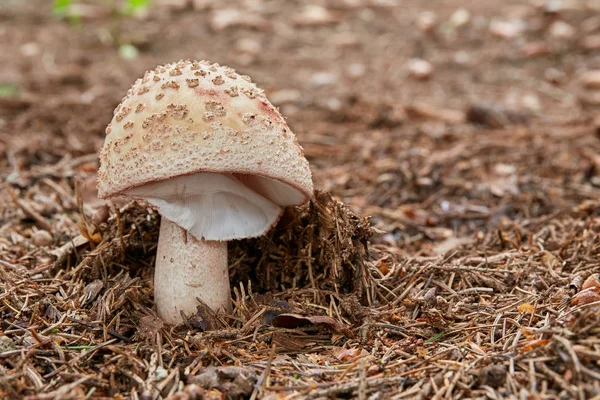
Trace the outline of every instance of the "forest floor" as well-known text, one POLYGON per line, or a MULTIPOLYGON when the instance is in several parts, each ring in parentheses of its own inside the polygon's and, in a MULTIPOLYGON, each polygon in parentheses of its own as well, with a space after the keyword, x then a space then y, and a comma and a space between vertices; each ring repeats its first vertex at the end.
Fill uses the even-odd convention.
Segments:
POLYGON ((0 0, 0 398, 55 399, 106 398, 165 399, 238 398, 441 398, 600 399, 600 117, 600 6, 594 1, 488 1, 354 0, 276 1, 156 0, 145 14, 125 17, 102 1, 70 9, 81 17, 54 16, 49 1, 0 0), (229 250, 235 309, 232 315, 213 315, 201 310, 183 326, 163 325, 153 310, 153 270, 159 215, 141 204, 120 202, 108 205, 96 197, 97 156, 114 109, 133 82, 149 68, 181 59, 209 59, 251 76, 281 111, 306 151, 318 192, 310 204, 288 211, 288 218, 264 238, 232 243, 229 250))

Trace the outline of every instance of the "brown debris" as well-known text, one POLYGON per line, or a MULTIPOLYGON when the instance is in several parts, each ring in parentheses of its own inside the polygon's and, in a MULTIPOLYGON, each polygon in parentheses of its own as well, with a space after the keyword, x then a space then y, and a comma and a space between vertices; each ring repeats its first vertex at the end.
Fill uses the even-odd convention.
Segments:
MULTIPOLYGON (((307 9, 304 2, 187 0, 155 0, 144 14, 131 19, 111 10, 74 29, 69 19, 52 16, 52 2, 14 2, 0 9, 0 61, 0 399, 224 399, 233 393, 243 398, 553 398, 593 398, 599 394, 600 366, 597 278, 600 229, 599 91, 594 82, 582 84, 579 77, 598 68, 595 50, 600 49, 598 7, 595 1, 473 2, 450 0, 438 4, 392 0, 337 0, 316 2, 306 26, 295 22, 307 9), (236 64, 275 96, 310 161, 316 187, 324 191, 309 204, 288 210, 278 226, 264 238, 230 243, 233 315, 209 313, 202 307, 181 326, 165 326, 153 312, 153 267, 160 216, 143 204, 98 202, 95 186, 98 154, 111 113, 142 66, 180 58, 182 54, 236 64), (427 60, 435 69, 424 79, 412 79, 406 66, 411 59, 427 60), (116 57, 115 44, 134 43, 140 52, 137 62, 116 57), (84 181, 81 208, 75 196, 75 181, 84 181), (296 325, 272 326, 290 313, 296 325)), ((233 86, 219 102, 244 101, 248 95, 233 86)), ((150 74, 137 90, 157 90, 164 81, 150 74)), ((134 121, 131 131, 143 127, 135 104, 121 122, 134 121)), ((196 78, 216 79, 209 65, 197 63, 196 78)), ((196 85, 174 76, 180 86, 196 85)), ((225 73, 223 86, 236 83, 225 73)))
POLYGON ((483 125, 490 128, 503 128, 510 125, 517 124, 525 124, 528 119, 525 114, 504 109, 496 105, 490 104, 472 104, 468 109, 466 113, 466 121, 473 123, 483 125))
POLYGON ((225 367, 210 367, 196 375, 188 378, 188 383, 196 385, 205 389, 216 389, 227 394, 227 398, 234 400, 248 398, 252 393, 257 379, 257 375, 252 369, 234 366, 227 366, 225 367))

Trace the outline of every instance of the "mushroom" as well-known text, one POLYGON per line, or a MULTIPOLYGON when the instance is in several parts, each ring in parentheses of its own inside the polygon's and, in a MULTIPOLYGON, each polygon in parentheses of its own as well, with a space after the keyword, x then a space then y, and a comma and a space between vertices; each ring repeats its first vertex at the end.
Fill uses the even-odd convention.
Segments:
POLYGON ((99 198, 126 196, 146 201, 157 209, 162 218, 155 266, 154 293, 158 314, 168 323, 182 323, 182 313, 190 316, 197 311, 198 297, 213 310, 231 310, 227 252, 227 240, 261 236, 277 223, 285 206, 299 205, 307 201, 313 191, 311 173, 301 147, 280 114, 247 76, 240 76, 231 68, 204 61, 181 61, 156 68, 137 80, 115 111, 101 152, 98 179, 99 198))

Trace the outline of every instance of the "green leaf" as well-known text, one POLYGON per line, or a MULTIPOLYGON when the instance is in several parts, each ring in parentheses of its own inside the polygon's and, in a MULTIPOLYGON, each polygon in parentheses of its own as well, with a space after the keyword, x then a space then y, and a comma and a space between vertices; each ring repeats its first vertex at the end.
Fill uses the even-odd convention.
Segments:
POLYGON ((67 15, 68 14, 68 10, 71 4, 72 4, 72 0, 54 0, 53 5, 53 14, 58 17, 63 17, 67 15))
POLYGON ((16 85, 7 83, 0 83, 0 97, 10 97, 18 94, 20 88, 16 85))
POLYGON ((423 342, 427 344, 432 343, 438 340, 446 334, 447 333, 443 331, 435 335, 423 342))
POLYGON ((122 10, 122 13, 126 15, 133 15, 137 13, 141 12, 147 8, 150 4, 151 0, 127 0, 125 5, 122 10))
POLYGON ((83 345, 79 345, 81 346, 61 346, 61 348, 68 350, 85 350, 94 348, 96 346, 83 345))
POLYGON ((128 7, 134 10, 138 10, 139 9, 148 7, 150 4, 150 0, 128 0, 127 3, 128 7))

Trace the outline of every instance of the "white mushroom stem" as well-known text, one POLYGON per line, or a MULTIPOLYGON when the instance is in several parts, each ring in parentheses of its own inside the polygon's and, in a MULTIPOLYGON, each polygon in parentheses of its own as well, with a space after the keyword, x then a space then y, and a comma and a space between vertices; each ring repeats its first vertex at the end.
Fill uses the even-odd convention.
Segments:
POLYGON ((198 240, 174 223, 163 217, 161 224, 155 268, 154 289, 155 301, 159 316, 167 323, 177 324, 182 323, 181 310, 188 316, 197 312, 197 297, 205 303, 215 312, 222 308, 227 311, 231 310, 229 279, 226 241, 214 241, 198 240))

